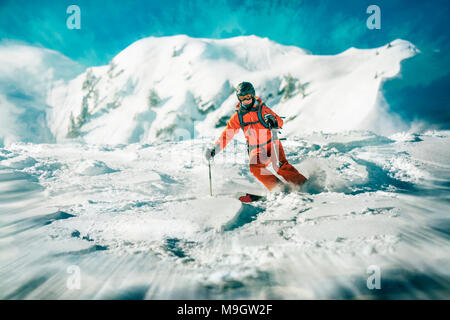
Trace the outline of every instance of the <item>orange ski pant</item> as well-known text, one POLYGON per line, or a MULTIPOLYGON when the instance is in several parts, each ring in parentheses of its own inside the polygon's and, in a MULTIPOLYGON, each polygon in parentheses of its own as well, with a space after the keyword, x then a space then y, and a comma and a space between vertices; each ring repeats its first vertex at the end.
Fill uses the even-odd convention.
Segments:
POLYGON ((282 183, 274 174, 267 169, 267 167, 271 162, 274 169, 277 174, 283 177, 286 181, 295 185, 300 185, 306 182, 307 179, 301 174, 298 171, 295 167, 288 163, 282 146, 279 140, 275 140, 275 144, 272 142, 258 148, 251 149, 249 153, 250 170, 255 177, 265 185, 268 190, 272 190, 277 184, 282 183), (279 150, 276 154, 273 149, 276 148, 279 150), (277 161, 277 155, 278 153, 278 164, 277 161))

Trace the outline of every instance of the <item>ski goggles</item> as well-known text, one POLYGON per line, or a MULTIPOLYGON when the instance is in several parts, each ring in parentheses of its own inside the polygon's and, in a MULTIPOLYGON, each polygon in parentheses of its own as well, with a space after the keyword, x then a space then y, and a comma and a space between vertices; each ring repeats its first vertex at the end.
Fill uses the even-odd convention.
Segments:
POLYGON ((253 98, 252 94, 248 94, 244 96, 238 96, 238 98, 240 101, 252 99, 253 98))

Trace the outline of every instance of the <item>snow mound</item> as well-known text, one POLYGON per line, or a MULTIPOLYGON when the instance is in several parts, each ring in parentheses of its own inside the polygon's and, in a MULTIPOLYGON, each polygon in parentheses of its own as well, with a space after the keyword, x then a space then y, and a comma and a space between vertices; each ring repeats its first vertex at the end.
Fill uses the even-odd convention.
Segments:
POLYGON ((8 158, 4 160, 0 161, 0 164, 14 169, 23 169, 25 168, 34 166, 37 162, 34 158, 28 156, 18 155, 20 156, 8 158))
POLYGON ((75 172, 76 172, 81 175, 92 176, 100 175, 110 173, 116 172, 118 170, 114 170, 107 166, 104 162, 95 160, 82 160, 75 168, 75 172))

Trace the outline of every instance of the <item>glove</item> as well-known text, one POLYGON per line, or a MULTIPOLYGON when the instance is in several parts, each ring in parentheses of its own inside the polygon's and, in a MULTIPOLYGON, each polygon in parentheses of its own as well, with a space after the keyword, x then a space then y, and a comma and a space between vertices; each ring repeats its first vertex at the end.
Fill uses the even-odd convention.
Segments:
POLYGON ((208 161, 215 156, 216 152, 216 149, 214 148, 207 148, 205 152, 205 157, 207 161, 208 159, 208 161))
POLYGON ((278 128, 278 123, 275 117, 271 114, 265 114, 264 117, 264 121, 266 122, 270 129, 274 128, 278 128))

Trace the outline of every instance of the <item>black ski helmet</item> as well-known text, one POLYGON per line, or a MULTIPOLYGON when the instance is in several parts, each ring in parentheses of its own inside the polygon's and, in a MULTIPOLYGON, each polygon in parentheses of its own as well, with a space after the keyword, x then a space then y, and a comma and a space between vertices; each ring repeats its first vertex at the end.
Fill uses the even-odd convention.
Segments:
POLYGON ((237 97, 242 96, 246 96, 244 95, 251 94, 253 98, 255 95, 255 90, 253 86, 250 82, 241 82, 236 88, 236 93, 237 97))

